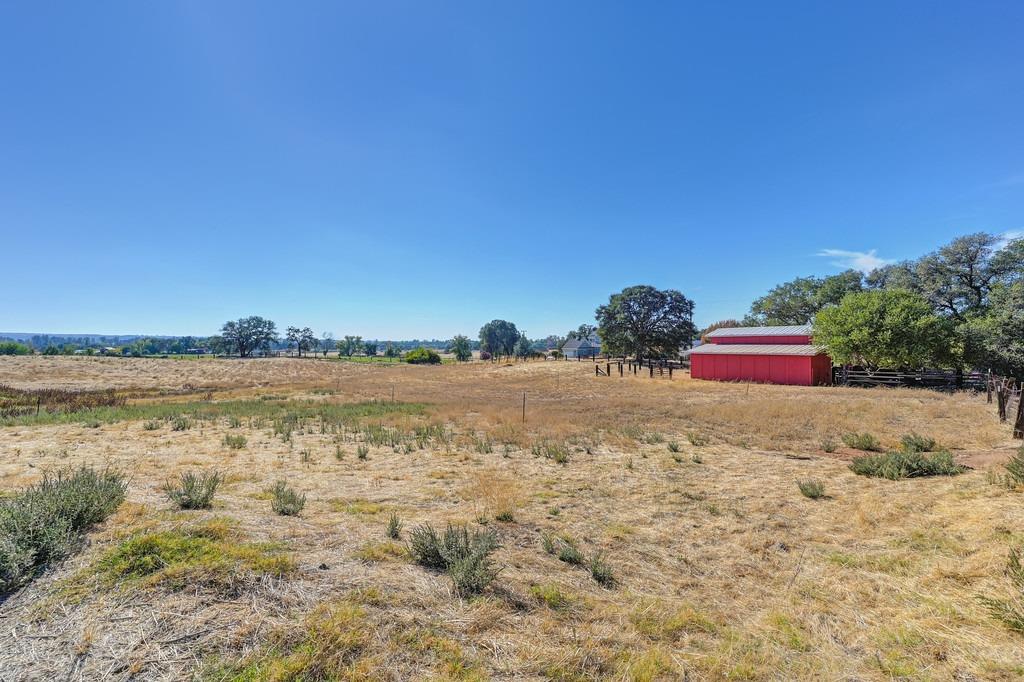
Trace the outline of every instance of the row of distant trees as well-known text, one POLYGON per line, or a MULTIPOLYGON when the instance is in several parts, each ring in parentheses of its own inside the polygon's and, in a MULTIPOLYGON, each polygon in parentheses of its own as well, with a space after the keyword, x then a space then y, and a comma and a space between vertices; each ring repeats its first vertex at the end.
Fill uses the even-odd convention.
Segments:
POLYGON ((783 325, 814 323, 814 341, 825 346, 836 364, 902 368, 935 367, 989 369, 1024 380, 1024 239, 1009 239, 984 232, 963 236, 920 258, 883 266, 865 275, 852 270, 827 278, 801 277, 777 286, 753 302, 750 312, 744 320, 724 320, 707 327, 705 334, 713 328, 754 324, 783 325))
POLYGON ((567 333, 564 337, 552 336, 533 342, 512 323, 504 320, 493 320, 482 327, 478 335, 482 351, 490 356, 525 357, 543 350, 560 349, 569 339, 584 339, 596 334, 600 340, 602 352, 611 355, 627 355, 641 359, 660 359, 677 357, 682 349, 689 348, 696 333, 693 321, 694 302, 675 289, 662 290, 646 285, 636 285, 610 296, 608 302, 595 310, 596 325, 585 323, 567 333))

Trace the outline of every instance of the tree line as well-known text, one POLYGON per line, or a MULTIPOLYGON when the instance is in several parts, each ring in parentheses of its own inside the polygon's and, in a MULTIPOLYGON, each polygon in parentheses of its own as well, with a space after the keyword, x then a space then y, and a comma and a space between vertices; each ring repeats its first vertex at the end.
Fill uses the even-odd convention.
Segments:
POLYGON ((827 278, 801 277, 777 286, 753 302, 744 320, 721 320, 703 331, 724 326, 814 324, 814 341, 826 347, 836 364, 899 368, 941 367, 960 369, 988 369, 1024 380, 1024 239, 1009 239, 984 232, 962 236, 923 257, 882 266, 866 274, 851 270, 827 278))

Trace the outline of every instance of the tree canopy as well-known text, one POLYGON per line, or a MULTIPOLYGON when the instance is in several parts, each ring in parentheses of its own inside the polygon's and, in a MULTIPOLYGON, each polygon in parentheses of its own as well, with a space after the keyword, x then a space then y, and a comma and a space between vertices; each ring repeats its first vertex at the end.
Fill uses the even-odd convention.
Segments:
POLYGON ((799 325, 809 323, 819 311, 828 306, 838 304, 846 294, 862 290, 862 274, 855 270, 848 270, 842 273, 825 278, 811 277, 800 277, 776 286, 763 296, 753 302, 750 313, 744 321, 748 324, 761 325, 799 325))
POLYGON ((504 320, 495 319, 484 325, 479 332, 479 338, 482 350, 486 351, 495 356, 513 356, 516 344, 520 338, 520 334, 515 324, 504 320))
POLYGON ((595 313, 599 324, 598 333, 605 351, 610 354, 629 354, 639 358, 660 358, 677 356, 681 348, 689 347, 696 332, 692 320, 694 305, 692 301, 676 290, 659 290, 651 286, 640 285, 626 288, 621 292, 610 296, 608 304, 600 306, 595 313))
POLYGON ((1024 382, 1024 281, 1017 281, 1009 284, 996 285, 991 291, 989 307, 985 314, 964 325, 961 329, 967 356, 972 359, 977 366, 991 369, 998 373, 1013 376, 1024 382))
POLYGON ((814 322, 814 342, 826 348, 834 363, 842 365, 857 365, 870 367, 913 368, 932 366, 948 366, 952 358, 951 350, 954 337, 952 325, 935 313, 927 300, 918 293, 900 289, 887 289, 849 294, 836 306, 827 307, 818 313, 814 322))
POLYGON ((221 336, 226 346, 238 352, 240 357, 248 357, 257 349, 268 350, 273 343, 277 341, 276 326, 273 321, 257 316, 251 316, 234 321, 228 321, 222 326, 221 336))
POLYGON ((453 338, 450 349, 457 361, 463 362, 468 360, 472 357, 472 353, 470 341, 465 335, 457 335, 453 338))

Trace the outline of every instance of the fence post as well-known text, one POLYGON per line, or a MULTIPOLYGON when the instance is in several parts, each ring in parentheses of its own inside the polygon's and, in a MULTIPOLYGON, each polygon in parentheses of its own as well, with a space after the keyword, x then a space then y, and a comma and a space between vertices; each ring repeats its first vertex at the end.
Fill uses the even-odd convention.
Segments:
POLYGON ((1024 439, 1024 386, 1021 386, 1021 391, 1018 395, 1016 415, 1012 437, 1015 439, 1024 439))

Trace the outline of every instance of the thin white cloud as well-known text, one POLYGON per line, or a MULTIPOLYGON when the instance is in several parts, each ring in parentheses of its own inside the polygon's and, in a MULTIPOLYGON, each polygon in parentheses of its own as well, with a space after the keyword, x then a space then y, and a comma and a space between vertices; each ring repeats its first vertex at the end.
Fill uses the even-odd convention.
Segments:
POLYGON ((894 261, 878 257, 875 249, 865 252, 853 251, 829 248, 820 250, 816 255, 823 257, 833 258, 832 264, 841 268, 858 270, 865 273, 869 273, 878 268, 894 261))
POLYGON ((1024 230, 1009 230, 999 234, 999 241, 995 247, 1000 249, 1003 248, 1011 241, 1024 238, 1024 230))

